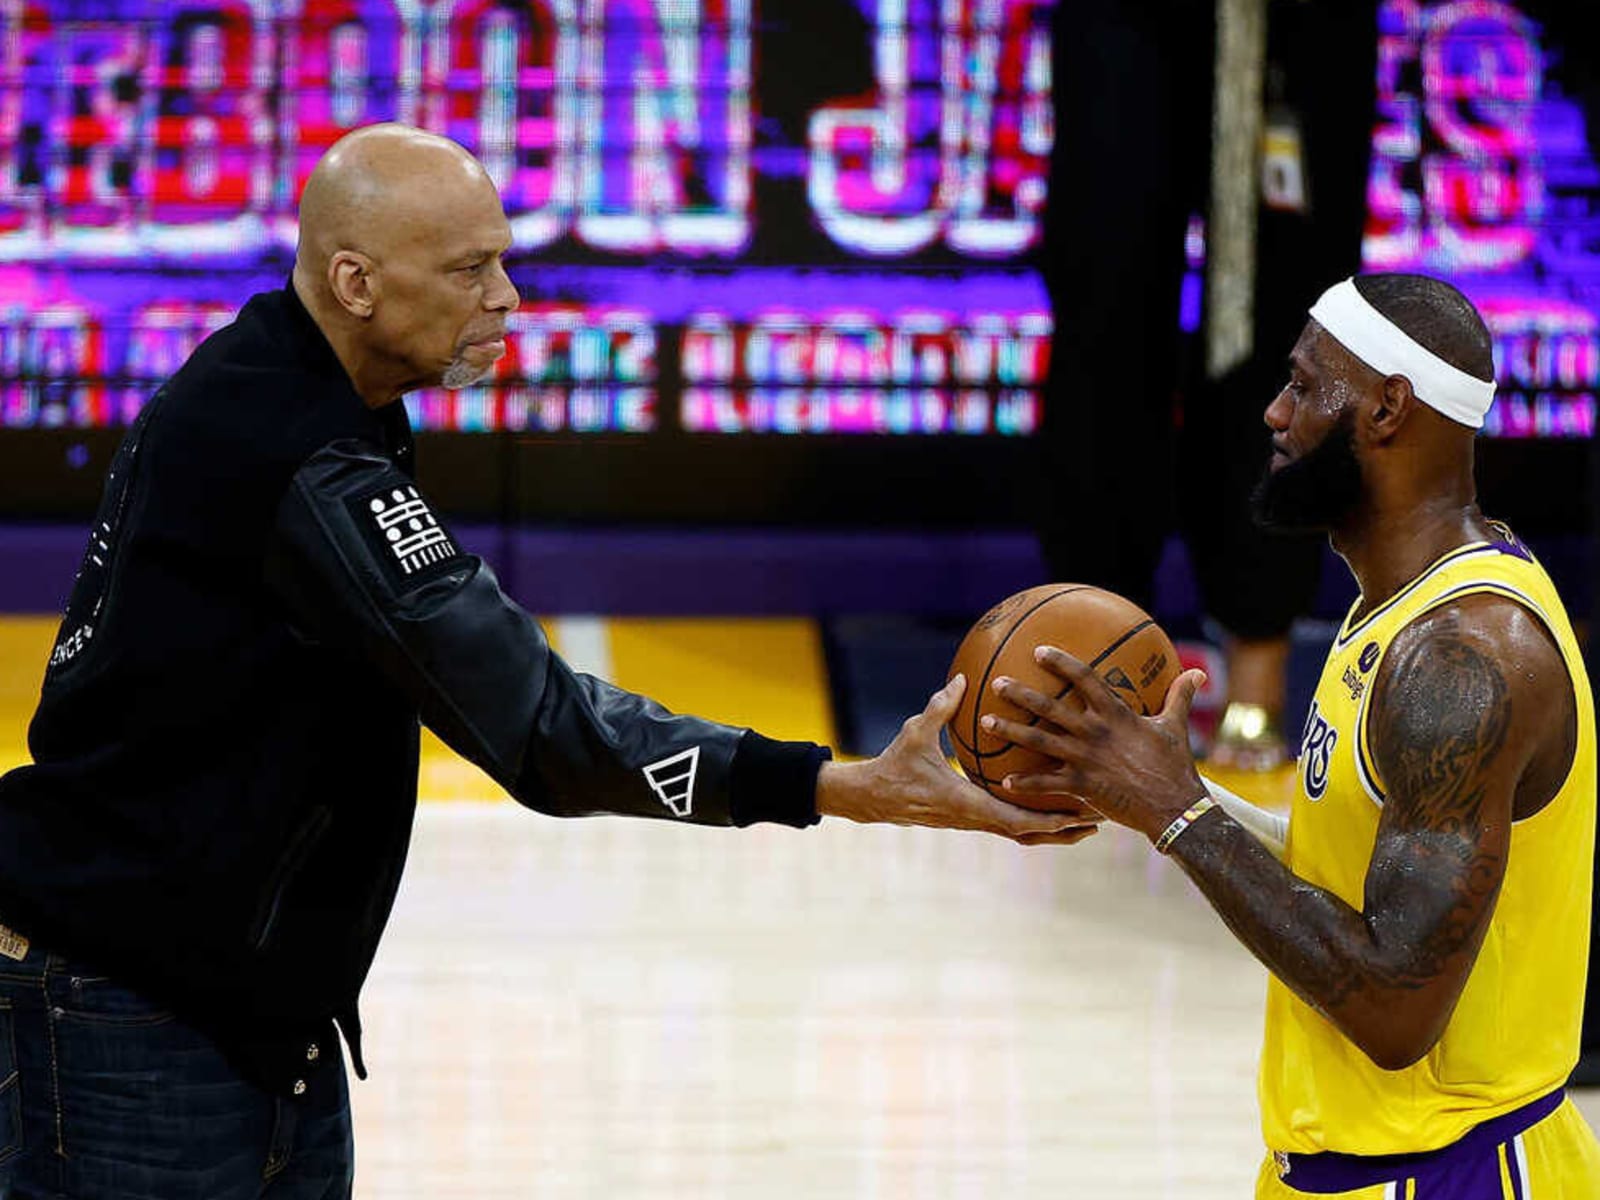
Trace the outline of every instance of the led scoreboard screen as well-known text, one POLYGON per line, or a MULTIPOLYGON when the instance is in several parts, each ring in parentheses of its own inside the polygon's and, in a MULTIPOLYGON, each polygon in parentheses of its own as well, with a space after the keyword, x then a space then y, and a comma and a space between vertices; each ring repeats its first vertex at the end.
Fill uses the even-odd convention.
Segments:
POLYGON ((409 398, 417 428, 452 431, 932 434, 1030 434, 1037 426, 1051 330, 1043 291, 1026 258, 1038 241, 1051 136, 1048 4, 1035 0, 836 0, 766 12, 748 0, 171 0, 101 4, 0 0, 0 425, 125 424, 154 385, 254 290, 281 285, 293 256, 296 199, 319 155, 349 128, 388 119, 446 133, 480 156, 499 187, 514 231, 508 266, 524 297, 496 375, 482 386, 409 398))
MULTIPOLYGON (((495 432, 550 445, 700 446, 738 446, 748 462, 777 462, 772 447, 859 444, 882 454, 995 454, 1039 429, 1053 325, 1037 268, 1054 131, 1051 98, 1051 0, 13 0, 0 0, 0 447, 28 431, 117 431, 158 384, 253 292, 283 286, 294 254, 296 198, 319 155, 349 128, 387 119, 452 136, 482 159, 499 187, 514 231, 508 267, 524 298, 494 377, 474 388, 408 397, 416 428, 466 438, 495 432)), ((1501 438, 1572 438, 1592 434, 1600 369, 1600 182, 1579 109, 1548 78, 1558 48, 1513 4, 1492 0, 1383 3, 1367 267, 1436 272, 1462 284, 1493 324, 1503 392, 1486 432, 1501 438)))

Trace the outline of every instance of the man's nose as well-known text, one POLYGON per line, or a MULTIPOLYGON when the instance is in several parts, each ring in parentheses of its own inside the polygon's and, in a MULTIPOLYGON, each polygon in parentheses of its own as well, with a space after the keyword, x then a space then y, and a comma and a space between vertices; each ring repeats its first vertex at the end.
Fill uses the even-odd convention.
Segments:
POLYGON ((496 277, 492 285, 485 293, 485 308, 496 311, 513 311, 520 305, 520 294, 505 269, 503 263, 496 263, 495 269, 496 277))

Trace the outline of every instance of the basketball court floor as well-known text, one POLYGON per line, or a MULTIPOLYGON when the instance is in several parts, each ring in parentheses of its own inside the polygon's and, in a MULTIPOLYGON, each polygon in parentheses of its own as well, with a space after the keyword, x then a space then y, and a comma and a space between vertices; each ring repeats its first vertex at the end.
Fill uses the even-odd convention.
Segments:
MULTIPOLYGON (((1253 1078, 1265 974, 1228 934, 1180 873, 1136 836, 1111 828, 1076 848, 1022 848, 985 836, 826 823, 810 831, 703 829, 616 819, 559 822, 522 810, 436 743, 429 746, 412 860, 364 1001, 371 1080, 353 1085, 362 1200, 665 1198, 925 1200, 1028 1197, 1247 1198, 1260 1159, 1253 1078)), ((733 707, 778 736, 828 737, 826 695, 806 624, 554 623, 554 638, 570 656, 677 705, 721 716, 733 707)), ((54 622, 0 619, 0 766, 16 762, 54 622)), ((1600 1121, 1600 1091, 1577 1094, 1591 1123, 1600 1121)))

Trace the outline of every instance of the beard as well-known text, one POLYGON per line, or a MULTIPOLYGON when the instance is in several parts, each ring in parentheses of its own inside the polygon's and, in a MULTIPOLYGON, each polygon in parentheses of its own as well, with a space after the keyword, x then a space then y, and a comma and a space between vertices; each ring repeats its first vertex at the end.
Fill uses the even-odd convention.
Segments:
POLYGON ((1283 532, 1327 531, 1338 527, 1361 501, 1363 480, 1360 464, 1354 452, 1353 411, 1347 409, 1316 447, 1275 471, 1269 465, 1251 496, 1252 517, 1264 529, 1283 532))
POLYGON ((441 386, 448 390, 462 390, 486 378, 493 371, 493 364, 482 367, 475 366, 466 361, 463 355, 458 353, 447 366, 440 380, 441 386))

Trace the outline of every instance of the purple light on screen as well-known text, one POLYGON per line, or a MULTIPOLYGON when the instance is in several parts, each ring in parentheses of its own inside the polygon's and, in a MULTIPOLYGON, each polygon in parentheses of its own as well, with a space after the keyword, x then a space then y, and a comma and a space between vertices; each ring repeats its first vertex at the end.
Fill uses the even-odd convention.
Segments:
POLYGON ((1431 4, 1390 0, 1380 10, 1378 106, 1364 258, 1367 271, 1419 271, 1449 279, 1475 300, 1493 333, 1500 392, 1484 429, 1489 437, 1591 437, 1600 378, 1600 176, 1588 143, 1581 109, 1550 91, 1543 68, 1548 54, 1540 27, 1512 4, 1483 0, 1431 4))

